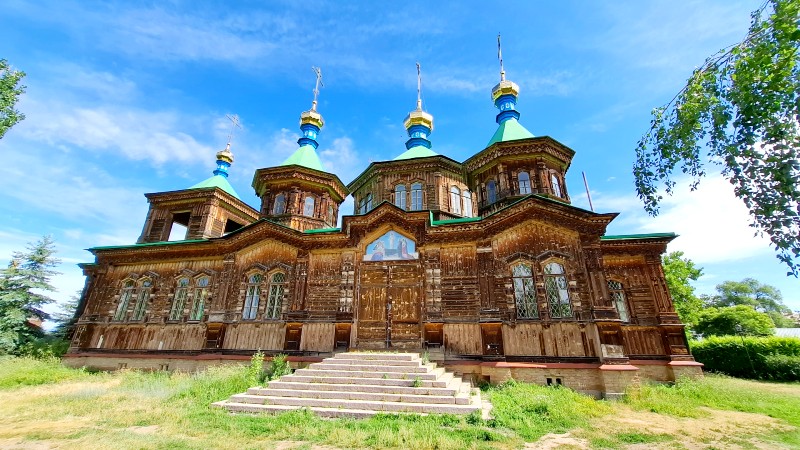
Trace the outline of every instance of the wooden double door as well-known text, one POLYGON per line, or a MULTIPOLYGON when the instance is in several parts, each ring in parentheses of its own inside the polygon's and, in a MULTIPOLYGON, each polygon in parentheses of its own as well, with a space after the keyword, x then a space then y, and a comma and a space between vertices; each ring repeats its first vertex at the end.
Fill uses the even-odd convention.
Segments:
POLYGON ((358 348, 369 349, 400 348, 415 349, 421 347, 421 312, 423 285, 422 269, 418 261, 413 262, 377 263, 366 262, 361 265, 359 277, 358 300, 356 322, 356 344, 358 348))

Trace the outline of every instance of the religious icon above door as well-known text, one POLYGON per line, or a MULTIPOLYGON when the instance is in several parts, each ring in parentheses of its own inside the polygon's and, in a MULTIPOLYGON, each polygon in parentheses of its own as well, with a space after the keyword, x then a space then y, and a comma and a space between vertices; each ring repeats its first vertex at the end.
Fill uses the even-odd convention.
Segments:
POLYGON ((394 231, 389 231, 367 245, 367 248, 364 257, 364 261, 384 261, 407 260, 418 259, 419 255, 416 251, 416 243, 412 240, 394 231))

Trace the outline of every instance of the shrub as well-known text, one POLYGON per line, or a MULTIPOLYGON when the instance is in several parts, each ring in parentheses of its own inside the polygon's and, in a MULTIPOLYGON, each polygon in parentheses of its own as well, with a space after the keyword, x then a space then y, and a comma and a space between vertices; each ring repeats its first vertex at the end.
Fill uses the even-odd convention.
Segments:
POLYGON ((691 342, 692 353, 697 361, 705 364, 705 370, 722 373, 735 377, 782 381, 800 381, 800 339, 792 338, 769 337, 713 336, 703 340, 691 342))
POLYGON ((265 379, 270 380, 274 380, 280 378, 281 376, 291 374, 292 370, 287 360, 287 355, 283 354, 278 354, 273 357, 262 381, 265 379))
POLYGON ((251 359, 250 364, 247 369, 247 381, 250 386, 255 386, 259 385, 263 382, 264 378, 264 354, 260 350, 252 355, 251 359))

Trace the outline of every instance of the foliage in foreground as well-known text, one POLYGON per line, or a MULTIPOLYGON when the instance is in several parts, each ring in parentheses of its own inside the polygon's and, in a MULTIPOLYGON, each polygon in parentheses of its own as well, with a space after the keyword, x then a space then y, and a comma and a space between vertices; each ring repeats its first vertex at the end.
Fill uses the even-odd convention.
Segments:
POLYGON ((705 365, 705 370, 742 378, 782 381, 800 381, 800 338, 767 337, 717 336, 707 338, 701 341, 691 341, 690 346, 695 359, 705 365))
POLYGON ((743 41, 710 57, 693 72, 686 85, 669 104, 653 111, 652 125, 637 145, 637 157, 633 168, 637 192, 648 212, 656 215, 662 196, 659 192, 661 185, 669 195, 676 184, 671 175, 678 171, 691 177, 693 189, 707 172, 706 164, 722 165, 722 174, 733 184, 735 193, 748 208, 755 227, 769 236, 780 260, 787 265, 790 274, 797 276, 800 272, 800 130, 797 120, 800 113, 800 65, 797 58, 800 45, 800 0, 767 0, 753 15, 749 31, 743 41))
POLYGON ((20 95, 24 93, 26 87, 19 83, 25 75, 24 72, 13 69, 5 59, 0 59, 0 137, 1 139, 10 128, 26 117, 14 108, 20 95))
POLYGON ((27 252, 14 252, 8 268, 0 270, 0 354, 19 354, 19 350, 27 344, 44 337, 44 333, 40 327, 31 323, 31 320, 43 321, 50 316, 42 310, 42 306, 55 301, 43 293, 56 291, 50 283, 50 278, 58 273, 52 269, 60 263, 54 256, 55 251, 54 242, 50 236, 44 236, 40 241, 28 245, 27 252))

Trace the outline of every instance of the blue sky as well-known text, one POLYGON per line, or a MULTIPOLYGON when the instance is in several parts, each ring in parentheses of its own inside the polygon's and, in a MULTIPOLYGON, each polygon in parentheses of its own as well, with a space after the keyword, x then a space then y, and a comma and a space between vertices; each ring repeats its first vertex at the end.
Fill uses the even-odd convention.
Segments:
MULTIPOLYGON (((27 93, 18 106, 28 117, 0 140, 0 151, 6 163, 0 196, 0 263, 45 233, 56 238, 63 274, 55 279, 59 299, 67 299, 84 284, 76 264, 93 260, 86 247, 135 243, 148 210, 143 193, 184 189, 210 176, 216 151, 224 148, 229 127, 225 114, 237 114, 243 123, 231 146, 236 158, 229 179, 246 203, 259 205, 250 185, 255 169, 280 164, 297 146, 299 113, 310 107, 314 78, 311 66, 321 66, 324 78, 318 108, 327 122, 319 137, 322 162, 347 184, 372 161, 390 159, 404 151, 403 117, 416 106, 416 61, 422 64, 424 108, 434 116, 433 150, 462 161, 485 147, 497 126, 489 91, 499 78, 495 36, 501 32, 507 77, 520 85, 520 122, 537 136, 549 135, 577 151, 566 181, 575 206, 588 207, 580 174, 586 171, 596 211, 622 213, 609 228, 610 235, 673 231, 681 235, 668 249, 683 251, 705 270, 697 291, 710 294, 718 282, 753 277, 780 288, 789 307, 800 309, 799 283, 776 260, 766 238, 755 237, 744 206, 734 198, 729 184, 717 175, 703 180, 698 191, 682 190, 664 202, 660 217, 648 218, 635 194, 631 172, 636 142, 649 125, 651 109, 669 101, 706 56, 741 39, 747 31, 749 15, 762 1, 475 2, 204 2, 90 2, 6 0, 0 12, 0 56, 26 72, 27 93)), ((342 210, 352 212, 351 198, 342 210)))

